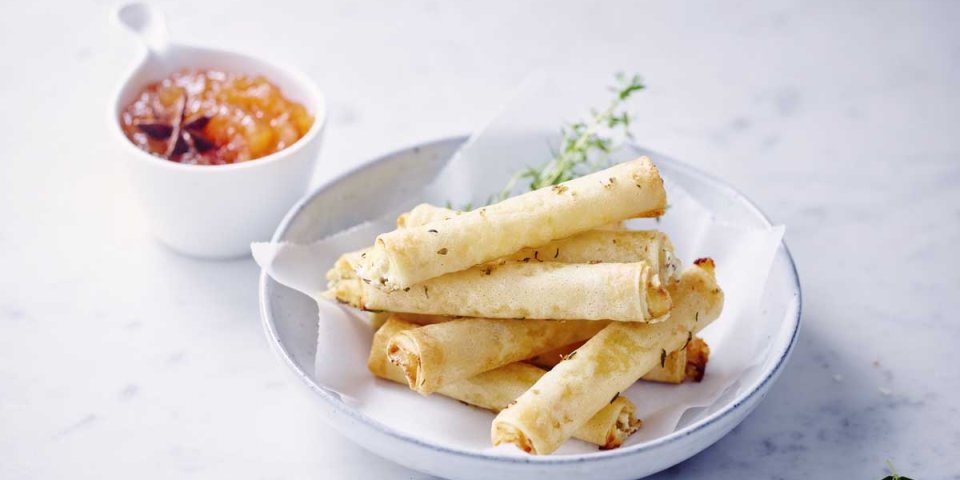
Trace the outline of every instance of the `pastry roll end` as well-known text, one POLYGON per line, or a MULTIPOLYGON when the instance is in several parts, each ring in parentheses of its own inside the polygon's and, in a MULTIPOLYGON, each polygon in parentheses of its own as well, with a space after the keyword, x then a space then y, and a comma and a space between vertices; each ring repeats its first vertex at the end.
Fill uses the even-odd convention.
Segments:
POLYGON ((694 337, 686 349, 685 379, 695 382, 699 382, 703 379, 709 358, 710 354, 710 349, 706 342, 698 337, 694 337))
POLYGON ((672 305, 670 294, 665 288, 652 288, 648 290, 647 297, 648 306, 651 322, 661 321, 667 319, 666 315, 670 312, 672 305))
POLYGON ((532 441, 518 426, 504 422, 494 422, 492 426, 491 438, 494 446, 505 444, 512 444, 527 453, 534 454, 538 453, 532 441))
POLYGON ((591 438, 586 440, 599 445, 601 450, 613 449, 622 446, 628 437, 641 428, 643 422, 636 417, 636 408, 632 402, 618 395, 612 402, 601 410, 578 431, 603 432, 602 438, 595 439, 591 438))
POLYGON ((640 292, 646 292, 646 305, 649 318, 651 322, 661 321, 666 319, 672 307, 672 302, 670 294, 666 287, 661 281, 658 272, 654 272, 649 266, 644 265, 641 270, 641 279, 640 292))
POLYGON ((424 391, 423 378, 421 374, 422 364, 419 346, 410 338, 401 334, 392 337, 388 342, 386 349, 387 359, 394 365, 400 368, 410 388, 419 393, 426 395, 431 392, 424 391))

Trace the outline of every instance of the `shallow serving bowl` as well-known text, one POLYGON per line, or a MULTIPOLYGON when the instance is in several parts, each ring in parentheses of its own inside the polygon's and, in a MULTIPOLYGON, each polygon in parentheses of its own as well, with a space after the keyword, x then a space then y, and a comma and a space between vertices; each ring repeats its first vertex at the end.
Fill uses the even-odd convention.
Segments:
MULTIPOLYGON (((261 314, 268 341, 300 381, 312 392, 328 423, 346 436, 372 452, 413 469, 449 478, 548 478, 552 480, 584 477, 615 479, 637 478, 660 471, 684 460, 710 446, 742 421, 761 401, 790 356, 800 325, 800 284, 794 264, 786 245, 782 243, 775 257, 761 305, 762 323, 768 348, 757 364, 742 375, 737 387, 710 406, 685 415, 676 431, 653 441, 587 454, 542 456, 505 456, 490 452, 469 451, 438 444, 412 435, 387 423, 370 418, 320 386, 313 379, 313 367, 316 351, 317 307, 313 299, 281 285, 264 274, 260 282, 261 314)), ((304 198, 291 210, 274 235, 273 241, 310 242, 357 223, 425 186, 466 139, 462 137, 445 139, 388 154, 329 183, 304 198), (375 197, 364 193, 371 191, 379 192, 375 197)), ((663 175, 687 190, 694 198, 741 224, 758 227, 771 226, 762 212, 740 193, 720 181, 679 162, 638 148, 640 153, 651 153, 663 175)))

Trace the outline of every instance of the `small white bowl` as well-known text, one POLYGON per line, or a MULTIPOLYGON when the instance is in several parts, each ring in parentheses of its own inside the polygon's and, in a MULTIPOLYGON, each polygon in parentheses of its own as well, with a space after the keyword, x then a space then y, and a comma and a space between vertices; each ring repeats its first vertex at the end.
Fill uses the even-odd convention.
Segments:
POLYGON ((110 129, 124 146, 125 162, 135 189, 153 232, 163 243, 184 254, 205 258, 231 258, 249 254, 250 242, 269 238, 284 214, 306 192, 321 146, 326 117, 326 100, 313 82, 303 74, 295 70, 229 51, 167 43, 162 15, 144 4, 132 4, 118 8, 116 17, 122 25, 137 35, 146 48, 142 57, 119 87, 110 110, 110 129), (287 98, 300 103, 315 117, 312 127, 300 140, 283 150, 255 160, 227 165, 199 165, 183 164, 157 157, 139 149, 123 133, 119 120, 122 110, 133 101, 145 86, 184 69, 209 69, 263 76, 279 87, 287 98))

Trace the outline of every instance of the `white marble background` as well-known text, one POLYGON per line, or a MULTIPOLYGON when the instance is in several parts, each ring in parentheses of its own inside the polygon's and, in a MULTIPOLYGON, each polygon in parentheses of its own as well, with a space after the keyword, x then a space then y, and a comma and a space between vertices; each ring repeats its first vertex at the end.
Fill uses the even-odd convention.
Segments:
MULTIPOLYGON (((442 2, 175 1, 156 2, 169 14, 175 39, 233 47, 297 64, 315 78, 331 99, 331 122, 317 183, 401 145, 471 131, 492 114, 505 93, 532 67, 639 71, 648 79, 636 132, 643 143, 723 177, 757 201, 772 218, 789 226, 787 238, 800 267, 804 290, 804 326, 794 358, 764 403, 734 432, 698 456, 655 477, 688 479, 881 478, 887 458, 917 479, 960 478, 960 387, 955 344, 960 335, 960 259, 960 1, 870 2, 442 2)), ((251 260, 211 263, 179 257, 152 241, 132 200, 103 120, 112 89, 136 52, 128 37, 106 21, 111 3, 65 2, 4 2, 0 7, 0 315, 0 479, 105 478, 421 478, 418 474, 378 459, 324 426, 312 404, 269 351, 260 331, 256 295, 257 269, 251 260)))

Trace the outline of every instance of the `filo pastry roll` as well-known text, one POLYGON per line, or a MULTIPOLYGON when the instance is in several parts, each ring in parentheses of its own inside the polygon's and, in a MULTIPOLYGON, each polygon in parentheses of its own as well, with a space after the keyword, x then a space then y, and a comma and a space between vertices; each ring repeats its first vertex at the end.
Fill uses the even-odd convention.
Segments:
POLYGON ((357 274, 378 288, 386 290, 401 290, 428 279, 463 270, 513 253, 525 247, 534 247, 608 224, 629 218, 661 215, 667 200, 662 180, 654 164, 646 156, 557 185, 537 190, 439 222, 435 222, 413 228, 404 228, 380 235, 372 248, 356 268, 357 274))
MULTIPOLYGON (((672 243, 666 234, 656 231, 624 231, 621 224, 613 224, 551 242, 536 248, 526 248, 497 260, 493 263, 501 263, 505 261, 547 261, 565 263, 625 263, 645 261, 659 273, 660 279, 664 283, 676 279, 679 274, 679 261, 674 255, 672 243)), ((397 220, 398 228, 410 228, 455 217, 464 213, 424 203, 399 216, 397 220)), ((356 273, 357 265, 369 254, 370 248, 342 254, 327 275, 327 279, 334 282, 344 279, 359 278, 356 273)))
MULTIPOLYGON (((413 208, 411 211, 400 214, 396 220, 397 228, 405 228, 421 226, 429 223, 443 221, 464 214, 465 211, 455 210, 426 203, 422 203, 413 208)), ((610 224, 597 227, 598 230, 624 230, 625 226, 623 221, 619 221, 610 224)))
POLYGON ((664 233, 656 231, 592 230, 559 240, 555 240, 536 248, 526 248, 504 258, 507 261, 544 261, 566 263, 627 263, 643 261, 652 267, 663 285, 679 279, 680 261, 674 254, 674 248, 668 236, 664 233))
MULTIPOLYGON (((567 263, 634 262, 644 260, 659 272, 662 281, 675 278, 678 273, 679 262, 673 254, 673 247, 666 235, 656 231, 628 231, 610 225, 606 228, 590 231, 563 239, 554 241, 538 248, 526 248, 492 263, 501 263, 505 261, 549 261, 567 263)), ((342 280, 359 278, 356 272, 357 265, 372 249, 368 248, 342 254, 325 276, 332 283, 342 280)), ((427 204, 423 204, 398 217, 398 226, 408 222, 426 220, 428 215, 444 216, 444 211, 455 212, 427 204), (405 220, 407 214, 411 217, 405 220), (429 207, 419 211, 423 207, 429 207)))
POLYGON ((669 351, 678 350, 698 331, 720 315, 724 295, 716 283, 712 259, 701 259, 682 274, 680 282, 669 287, 676 303, 668 321, 651 324, 613 322, 541 378, 530 390, 519 397, 515 404, 501 411, 494 420, 491 433, 493 445, 512 443, 528 453, 545 454, 553 452, 582 425, 613 398, 658 364, 665 361, 669 351))
MULTIPOLYGON (((646 262, 657 274, 659 283, 664 285, 677 279, 679 274, 680 263, 673 251, 673 246, 667 234, 656 231, 629 231, 593 230, 562 239, 553 241, 536 248, 526 248, 498 260, 474 269, 484 272, 509 261, 529 262, 588 263, 619 263, 646 262)), ((331 287, 338 281, 359 278, 355 272, 356 266, 368 252, 368 249, 348 253, 341 256, 327 274, 331 287)))
MULTIPOLYGON (((642 376, 641 380, 661 383, 678 384, 688 381, 698 382, 702 380, 709 357, 709 348, 704 340, 695 335, 692 340, 684 348, 668 353, 666 360, 642 376)), ((524 361, 545 369, 550 369, 560 363, 563 359, 586 342, 578 342, 530 358, 524 361)))
MULTIPOLYGON (((526 363, 514 363, 441 387, 436 393, 494 412, 499 412, 532 386, 546 371, 526 363)), ((635 405, 625 397, 619 397, 613 402, 605 406, 573 433, 573 437, 598 445, 606 449, 618 447, 641 426, 641 421, 635 417, 635 405)), ((418 327, 418 325, 400 320, 393 315, 374 336, 367 367, 375 376, 403 384, 407 383, 403 372, 389 361, 386 354, 387 340, 398 334, 418 327)))
POLYGON ((393 336, 387 343, 387 355, 390 361, 401 368, 410 388, 425 396, 445 385, 512 363, 523 360, 570 343, 588 339, 604 328, 606 322, 574 320, 527 320, 467 318, 444 322, 404 331, 393 336))
POLYGON ((361 309, 439 315, 521 319, 532 318, 566 320, 610 320, 636 322, 658 321, 670 311, 671 303, 668 291, 663 287, 658 274, 645 262, 626 263, 566 264, 551 262, 507 262, 502 264, 481 266, 431 279, 399 291, 385 291, 374 287, 360 279, 343 279, 333 282, 326 296, 361 309))

